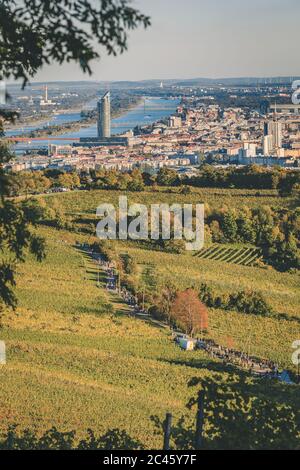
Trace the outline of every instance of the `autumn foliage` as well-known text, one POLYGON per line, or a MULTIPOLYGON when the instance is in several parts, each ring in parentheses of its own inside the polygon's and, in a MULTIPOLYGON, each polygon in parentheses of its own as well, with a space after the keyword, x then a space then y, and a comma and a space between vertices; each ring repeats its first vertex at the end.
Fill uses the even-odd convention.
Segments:
POLYGON ((199 300, 197 292, 193 289, 190 288, 182 292, 178 292, 172 306, 171 313, 172 319, 178 324, 182 326, 185 330, 187 334, 192 335, 197 331, 204 330, 208 328, 208 315, 206 306, 199 300))

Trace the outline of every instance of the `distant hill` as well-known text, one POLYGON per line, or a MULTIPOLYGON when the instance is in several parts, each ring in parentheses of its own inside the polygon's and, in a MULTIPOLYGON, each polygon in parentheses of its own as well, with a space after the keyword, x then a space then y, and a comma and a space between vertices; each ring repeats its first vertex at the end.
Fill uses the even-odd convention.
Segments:
MULTIPOLYGON (((97 85, 102 88, 106 88, 108 85, 112 88, 134 88, 139 87, 146 88, 150 88, 159 86, 161 82, 166 86, 174 85, 181 86, 244 86, 267 85, 286 85, 290 84, 295 80, 300 80, 300 76, 283 76, 279 77, 242 77, 220 78, 208 78, 202 77, 186 79, 175 78, 169 79, 160 79, 162 78, 136 81, 98 81, 94 80, 78 81, 63 81, 41 82, 32 82, 30 86, 41 86, 47 83, 52 85, 70 87, 93 86, 97 85)), ((8 84, 8 88, 20 87, 20 85, 12 84, 8 84)))

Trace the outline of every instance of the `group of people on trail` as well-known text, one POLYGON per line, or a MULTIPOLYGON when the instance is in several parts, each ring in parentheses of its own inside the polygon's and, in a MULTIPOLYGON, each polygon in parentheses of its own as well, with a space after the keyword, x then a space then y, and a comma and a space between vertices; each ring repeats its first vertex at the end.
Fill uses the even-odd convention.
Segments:
POLYGON ((136 297, 131 293, 124 287, 122 287, 121 290, 120 294, 122 298, 125 302, 126 303, 131 306, 135 306, 137 302, 136 301, 136 297))
POLYGON ((203 349, 211 356, 223 360, 227 364, 233 364, 249 370, 254 373, 265 376, 274 377, 278 377, 279 373, 278 365, 273 362, 273 361, 261 359, 253 357, 248 354, 244 352, 224 347, 213 342, 213 341, 202 341, 203 349))
POLYGON ((145 313, 138 303, 138 300, 136 296, 135 296, 129 291, 124 287, 122 287, 120 294, 125 303, 131 307, 132 311, 132 313, 136 314, 145 313))
POLYGON ((109 267, 108 266, 106 270, 107 276, 106 289, 109 290, 113 290, 113 291, 117 290, 117 279, 114 273, 114 272, 113 268, 109 267))
MULTIPOLYGON (((108 261, 103 260, 103 258, 98 254, 90 251, 92 257, 102 268, 106 273, 106 289, 112 291, 117 291, 118 287, 117 288, 118 280, 116 273, 115 275, 115 270, 113 264, 108 261)), ((130 291, 124 287, 122 287, 119 293, 122 298, 125 302, 125 303, 131 307, 133 313, 144 313, 138 304, 137 298, 130 291)))
MULTIPOLYGON (((217 344, 212 340, 199 340, 198 338, 197 343, 201 349, 205 350, 211 357, 220 359, 226 364, 232 364, 248 370, 252 373, 265 377, 276 378, 279 376, 279 366, 272 361, 255 358, 244 352, 225 347, 217 344)), ((103 260, 99 254, 94 254, 92 251, 92 256, 106 272, 107 276, 106 283, 106 289, 116 291, 117 289, 117 277, 115 273, 114 266, 109 262, 103 260)), ((125 303, 130 306, 133 313, 145 313, 139 305, 136 297, 129 290, 124 287, 121 287, 120 294, 125 303)))

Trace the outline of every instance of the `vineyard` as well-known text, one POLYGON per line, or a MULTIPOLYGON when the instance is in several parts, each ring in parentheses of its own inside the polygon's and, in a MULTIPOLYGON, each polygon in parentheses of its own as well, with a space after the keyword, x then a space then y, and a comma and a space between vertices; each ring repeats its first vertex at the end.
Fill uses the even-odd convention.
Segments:
POLYGON ((202 249, 201 251, 195 254, 198 258, 203 259, 219 261, 244 266, 252 266, 261 258, 262 254, 260 249, 250 247, 250 248, 245 247, 243 248, 235 248, 227 247, 223 245, 212 245, 211 247, 202 249))
MULTIPOLYGON (((76 430, 78 438, 85 438, 89 427, 99 436, 111 429, 121 429, 148 448, 161 448, 161 433, 157 433, 151 415, 163 420, 167 411, 172 411, 175 421, 184 415, 186 426, 191 425, 196 415, 185 406, 196 391, 187 384, 193 379, 229 384, 238 376, 229 372, 223 364, 208 357, 201 351, 188 352, 180 350, 173 342, 168 329, 161 329, 142 320, 129 317, 117 298, 105 291, 103 278, 97 288, 97 268, 80 254, 75 245, 75 240, 87 241, 87 237, 75 235, 66 231, 43 229, 42 233, 47 238, 48 258, 41 264, 31 259, 19 269, 18 294, 20 302, 16 313, 8 311, 2 320, 1 338, 7 345, 7 365, 0 369, 1 392, 0 405, 3 419, 0 424, 0 439, 9 424, 21 424, 21 430, 28 428, 40 435, 55 425, 60 431, 76 430)), ((230 336, 236 347, 245 349, 250 330, 252 334, 251 351, 262 357, 271 357, 283 363, 288 362, 286 348, 295 336, 298 328, 297 324, 269 319, 254 319, 228 312, 210 311, 210 334, 222 343, 230 336), (281 341, 277 342, 279 330, 281 341)), ((242 376, 239 391, 244 394, 251 386, 253 395, 272 396, 274 410, 278 403, 285 403, 297 410, 298 404, 292 389, 280 384, 269 384, 266 391, 264 382, 249 384, 246 389, 242 376)), ((157 257, 165 268, 168 264, 164 254, 145 252, 144 268, 141 272, 144 283, 151 285, 162 276, 157 257)), ((213 436, 207 440, 209 448, 219 448, 213 436)), ((183 255, 182 260, 189 261, 195 258, 183 255)), ((168 260, 175 259, 178 266, 178 257, 169 256, 168 260)), ((227 432, 231 443, 234 435, 227 432)))
MULTIPOLYGON (((167 412, 172 412, 175 424, 184 415, 187 428, 194 423, 195 413, 185 406, 197 392, 197 388, 188 386, 192 379, 228 386, 239 379, 238 390, 253 404, 266 399, 273 412, 277 406, 284 409, 284 420, 287 415, 293 417, 299 408, 299 399, 293 388, 279 383, 259 382, 247 375, 247 384, 240 371, 228 369, 223 363, 209 357, 202 351, 182 351, 174 344, 169 330, 140 319, 129 317, 121 300, 105 289, 105 280, 98 274, 97 269, 75 246, 79 243, 92 243, 96 238, 82 231, 39 227, 39 233, 46 238, 47 257, 42 264, 29 257, 25 264, 19 266, 16 292, 19 302, 16 312, 6 311, 2 318, 0 339, 5 341, 7 350, 7 365, 0 368, 0 407, 2 415, 0 426, 0 438, 7 430, 7 425, 20 424, 23 430, 27 428, 40 435, 55 425, 60 431, 76 430, 79 439, 86 437, 87 429, 91 428, 98 435, 116 429, 124 431, 150 449, 162 447, 161 437, 151 416, 163 421, 167 412)), ((291 369, 291 346, 299 334, 299 276, 254 266, 254 260, 261 255, 253 248, 218 245, 211 246, 196 256, 144 249, 133 243, 111 242, 117 252, 130 254, 137 264, 141 290, 159 290, 160 286, 173 283, 179 290, 193 286, 198 289, 203 281, 225 295, 245 288, 261 292, 270 303, 276 314, 285 313, 287 318, 282 320, 276 315, 267 318, 216 309, 209 309, 209 337, 223 345, 231 344, 236 349, 276 361, 283 367, 291 369)), ((91 219, 98 204, 104 201, 117 202, 118 192, 97 191, 51 196, 44 199, 61 201, 67 213, 75 219, 79 216, 91 219)), ((205 431, 208 448, 239 446, 240 426, 246 431, 254 424, 240 418, 238 410, 233 417, 237 431, 227 423, 220 423, 220 412, 216 414, 218 422, 208 422, 205 431), (210 430, 220 424, 224 441, 219 442, 210 430)), ((155 202, 155 194, 142 193, 143 202, 155 202)), ((261 409, 249 410, 245 407, 249 416, 262 416, 261 409)), ((280 436, 280 442, 286 446, 290 445, 288 436, 280 436)), ((234 192, 228 192, 228 199, 233 198, 234 192)), ((238 193, 236 203, 243 197, 238 193)))

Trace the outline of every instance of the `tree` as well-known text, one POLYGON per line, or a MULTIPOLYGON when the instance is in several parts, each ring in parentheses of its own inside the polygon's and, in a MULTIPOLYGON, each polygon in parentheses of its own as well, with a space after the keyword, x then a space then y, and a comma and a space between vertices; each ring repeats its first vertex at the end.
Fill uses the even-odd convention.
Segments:
POLYGON ((199 300, 197 292, 193 289, 188 289, 182 292, 178 292, 172 306, 171 313, 172 318, 180 325, 183 326, 187 334, 192 335, 197 331, 207 329, 208 325, 208 317, 207 310, 204 304, 199 300))
POLYGON ((7 199, 10 181, 4 171, 2 162, 9 158, 9 151, 0 140, 0 312, 5 305, 15 308, 17 303, 13 289, 16 283, 15 279, 16 263, 25 261, 25 254, 27 249, 36 256, 40 262, 45 256, 45 247, 44 240, 40 237, 36 235, 33 229, 39 221, 40 215, 31 205, 30 209, 25 203, 19 204, 7 199))
POLYGON ((232 242, 236 241, 238 228, 235 216, 232 212, 226 212, 223 216, 221 223, 221 227, 224 235, 227 240, 232 242))
POLYGON ((274 248, 270 252, 270 257, 271 261, 278 270, 282 271, 286 271, 292 269, 300 269, 300 255, 299 250, 297 246, 297 241, 295 237, 291 234, 288 240, 285 240, 277 242, 274 248))
POLYGON ((256 238, 256 234, 251 219, 246 216, 248 215, 241 214, 237 220, 238 234, 241 240, 247 243, 251 243, 251 244, 255 243, 256 238))
POLYGON ((72 189, 73 189, 79 186, 80 184, 80 179, 77 173, 65 173, 60 175, 59 175, 57 180, 58 186, 67 188, 72 189))
POLYGON ((135 29, 142 24, 146 29, 150 24, 150 19, 131 6, 130 0, 101 0, 97 2, 85 0, 1 0, 0 5, 0 80, 12 78, 23 80, 23 86, 46 64, 53 62, 60 64, 64 62, 74 62, 78 63, 83 72, 91 73, 91 61, 100 57, 100 53, 95 50, 95 44, 99 45, 110 55, 116 55, 123 52, 127 49, 127 41, 128 31, 135 29))
POLYGON ((272 308, 267 302, 263 296, 260 292, 256 292, 249 290, 251 291, 241 291, 230 295, 229 299, 228 308, 243 313, 258 315, 267 316, 272 313, 272 308))
POLYGON ((67 228, 66 227, 69 221, 68 220, 65 213, 64 209, 61 204, 61 200, 53 198, 51 201, 51 205, 46 208, 45 211, 45 219, 47 219, 50 224, 51 225, 59 229, 67 228))
POLYGON ((293 173, 288 173, 284 174, 282 178, 280 180, 278 186, 279 195, 282 197, 290 196, 292 194, 295 187, 300 184, 300 181, 299 172, 291 172, 293 173))
POLYGON ((117 189, 119 190, 123 190, 123 191, 127 189, 131 181, 131 178, 129 174, 127 173, 121 173, 118 178, 117 183, 117 189))
POLYGON ((118 187, 118 173, 116 170, 112 169, 113 170, 101 171, 96 174, 96 188, 100 188, 115 189, 118 187))
POLYGON ((217 243, 222 242, 224 237, 223 236, 222 230, 221 230, 219 222, 217 220, 213 220, 210 224, 210 231, 212 239, 213 242, 217 243))
POLYGON ((131 174, 131 180, 128 185, 128 189, 131 191, 143 191, 144 187, 144 182, 142 174, 140 170, 138 169, 134 169, 131 174))
POLYGON ((123 271, 126 273, 124 274, 131 275, 136 274, 137 268, 137 264, 135 260, 132 256, 128 254, 125 254, 121 256, 123 271))
POLYGON ((214 307, 215 301, 214 295, 211 287, 204 283, 203 282, 200 286, 199 296, 202 302, 208 306, 209 307, 214 307))
POLYGON ((176 298, 176 287, 171 284, 167 284, 169 285, 162 286, 162 287, 156 303, 156 307, 159 312, 161 312, 161 316, 164 320, 165 318, 170 326, 171 323, 171 316, 172 306, 176 298))
POLYGON ((180 183, 180 179, 177 172, 175 170, 164 167, 159 170, 156 180, 158 184, 158 185, 165 186, 172 186, 177 185, 180 183))

